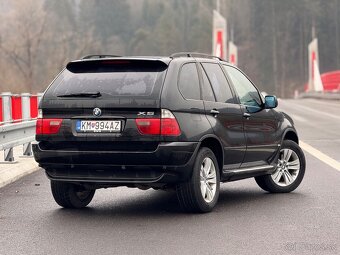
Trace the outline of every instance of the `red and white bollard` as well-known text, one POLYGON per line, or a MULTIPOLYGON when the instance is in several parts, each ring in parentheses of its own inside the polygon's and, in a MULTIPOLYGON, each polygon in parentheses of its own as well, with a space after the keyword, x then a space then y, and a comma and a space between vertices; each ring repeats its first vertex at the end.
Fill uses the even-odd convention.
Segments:
MULTIPOLYGON (((27 121, 31 120, 31 94, 29 93, 22 93, 21 96, 21 105, 22 121, 27 121)), ((29 143, 27 143, 23 144, 23 155, 26 156, 32 156, 33 154, 32 149, 32 145, 30 141, 29 143)))

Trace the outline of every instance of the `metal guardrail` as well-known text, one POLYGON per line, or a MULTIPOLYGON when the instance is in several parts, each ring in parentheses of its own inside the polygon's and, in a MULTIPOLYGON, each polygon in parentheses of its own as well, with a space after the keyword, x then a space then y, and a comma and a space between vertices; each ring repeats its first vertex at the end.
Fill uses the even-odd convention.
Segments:
MULTIPOLYGON (((31 143, 35 140, 35 134, 36 118, 32 119, 31 114, 31 94, 27 93, 23 93, 19 95, 13 95, 8 92, 0 94, 2 103, 2 122, 0 122, 0 151, 4 151, 4 162, 14 162, 13 148, 20 145, 23 145, 23 156, 33 156, 31 143), (18 105, 12 105, 13 102, 12 97, 21 97, 20 104, 21 104, 20 111, 21 117, 20 119, 16 118, 15 113, 11 111, 18 105)), ((34 104, 34 108, 36 108, 43 94, 38 94, 38 103, 34 104)))
POLYGON ((35 130, 36 120, 31 120, 33 121, 28 121, 0 126, 0 151, 3 150, 4 152, 4 160, 8 162, 13 162, 14 160, 13 151, 13 147, 23 145, 23 155, 28 156, 32 156, 32 149, 31 142, 35 140, 35 130))

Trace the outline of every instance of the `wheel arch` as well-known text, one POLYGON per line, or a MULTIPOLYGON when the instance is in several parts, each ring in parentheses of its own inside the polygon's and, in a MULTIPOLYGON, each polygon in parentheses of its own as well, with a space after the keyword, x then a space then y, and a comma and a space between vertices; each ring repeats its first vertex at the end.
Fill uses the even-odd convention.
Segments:
POLYGON ((206 147, 212 150, 218 162, 220 173, 222 173, 224 162, 224 152, 222 144, 218 138, 216 136, 212 135, 209 135, 202 137, 200 141, 200 148, 202 147, 206 147))
POLYGON ((290 140, 296 142, 298 145, 299 143, 299 139, 297 133, 294 129, 287 129, 284 133, 283 138, 281 142, 281 145, 284 140, 290 140))

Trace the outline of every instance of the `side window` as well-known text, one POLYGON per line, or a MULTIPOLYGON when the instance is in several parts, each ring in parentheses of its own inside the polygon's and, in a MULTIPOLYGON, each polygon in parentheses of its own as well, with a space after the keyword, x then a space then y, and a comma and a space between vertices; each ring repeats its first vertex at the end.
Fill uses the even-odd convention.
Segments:
POLYGON ((245 75, 235 68, 230 66, 223 65, 231 80, 239 97, 241 104, 249 106, 255 106, 259 107, 262 105, 262 101, 258 92, 254 85, 253 85, 245 75))
POLYGON ((207 101, 211 101, 215 102, 216 101, 211 85, 207 76, 205 72, 201 66, 200 70, 202 71, 203 82, 202 87, 203 100, 207 101))
POLYGON ((199 79, 197 70, 196 65, 195 63, 189 63, 184 65, 183 65, 180 71, 178 83, 179 90, 186 99, 191 99, 200 100, 200 94, 199 79))
POLYGON ((215 95, 218 102, 229 103, 235 103, 233 97, 232 93, 227 80, 222 70, 218 64, 210 63, 202 63, 202 65, 209 79, 213 89, 215 95))

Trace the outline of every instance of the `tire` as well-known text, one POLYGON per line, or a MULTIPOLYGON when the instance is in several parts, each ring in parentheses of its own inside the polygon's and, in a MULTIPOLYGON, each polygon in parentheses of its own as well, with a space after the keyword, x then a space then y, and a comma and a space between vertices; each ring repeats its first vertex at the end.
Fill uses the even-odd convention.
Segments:
POLYGON ((282 144, 276 170, 273 174, 263 176, 255 177, 257 184, 264 190, 273 193, 287 193, 295 190, 299 186, 303 179, 305 173, 305 169, 306 163, 304 154, 298 144, 293 141, 289 140, 284 140, 282 144))
POLYGON ((184 211, 191 212, 203 213, 212 211, 218 200, 219 195, 220 183, 220 173, 218 165, 216 158, 214 154, 209 148, 203 147, 198 151, 193 168, 192 175, 188 181, 184 183, 181 183, 176 186, 176 191, 178 200, 181 207, 184 211))
POLYGON ((65 182, 57 181, 51 181, 51 188, 52 194, 57 204, 65 208, 72 208, 77 209, 85 207, 90 203, 95 193, 95 189, 91 190, 86 190, 83 186, 65 182))

